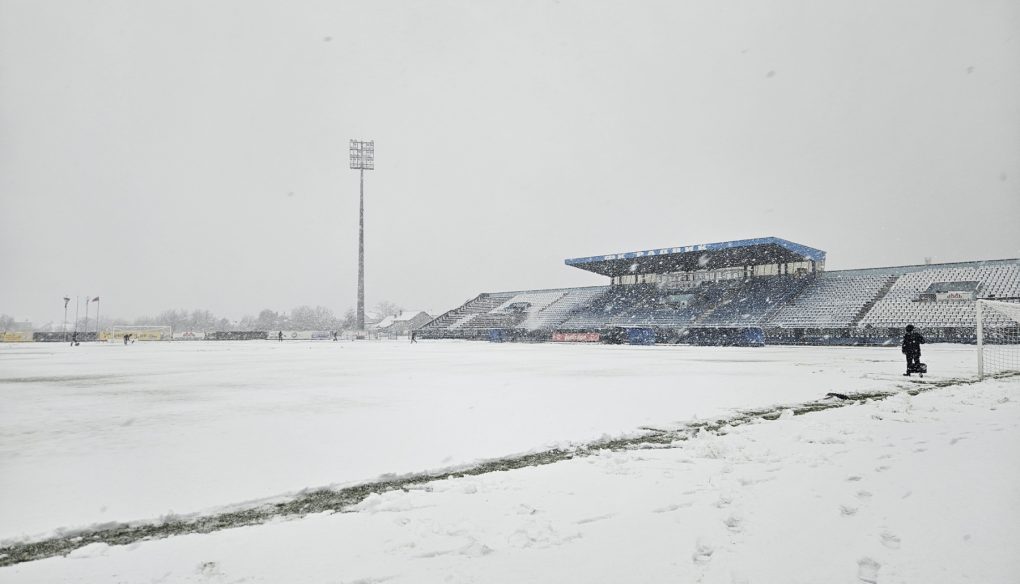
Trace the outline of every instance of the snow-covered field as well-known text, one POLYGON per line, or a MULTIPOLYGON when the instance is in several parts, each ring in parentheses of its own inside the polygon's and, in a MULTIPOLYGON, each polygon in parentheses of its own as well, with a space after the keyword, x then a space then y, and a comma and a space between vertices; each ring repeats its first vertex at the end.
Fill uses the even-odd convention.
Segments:
MULTIPOLYGON (((672 448, 608 452, 544 466, 434 482, 418 490, 369 496, 355 513, 328 514, 123 546, 90 545, 67 556, 0 568, 2 581, 443 582, 1020 582, 1020 408, 1020 379, 961 385, 705 434, 672 448)), ((892 391, 904 384, 902 358, 896 348, 768 347, 763 349, 492 344, 459 342, 381 343, 246 342, 113 345, 0 345, 0 538, 8 544, 94 523, 156 519, 162 515, 201 512, 321 486, 359 483, 382 475, 458 466, 485 459, 730 414, 739 409, 816 400, 831 392, 892 391)), ((973 347, 926 346, 931 379, 974 376, 973 347)))

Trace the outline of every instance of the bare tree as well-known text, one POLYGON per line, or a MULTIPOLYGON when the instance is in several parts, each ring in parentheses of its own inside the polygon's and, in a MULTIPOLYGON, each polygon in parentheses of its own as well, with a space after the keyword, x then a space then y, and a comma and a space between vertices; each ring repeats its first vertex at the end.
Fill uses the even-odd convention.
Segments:
POLYGON ((376 304, 375 310, 380 318, 384 318, 388 316, 393 316, 397 315, 402 311, 402 307, 388 300, 384 300, 376 304))
POLYGON ((348 330, 355 329, 357 325, 357 317, 355 311, 352 309, 348 309, 345 313, 343 318, 341 322, 341 326, 344 330, 348 330))
POLYGON ((301 306, 294 308, 291 312, 290 319, 292 328, 296 330, 310 330, 325 331, 335 329, 337 324, 336 319, 331 310, 326 307, 320 306, 313 308, 309 306, 301 306))
POLYGON ((263 309, 260 313, 254 324, 254 330, 282 330, 288 328, 289 320, 286 314, 276 312, 269 309, 263 309))

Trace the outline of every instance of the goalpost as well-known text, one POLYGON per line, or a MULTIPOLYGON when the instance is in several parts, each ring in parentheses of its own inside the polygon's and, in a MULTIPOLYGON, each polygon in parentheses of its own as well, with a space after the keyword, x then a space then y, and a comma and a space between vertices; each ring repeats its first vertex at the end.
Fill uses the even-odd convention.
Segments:
POLYGON ((988 375, 1013 372, 1020 372, 1020 303, 1007 302, 991 300, 976 300, 978 375, 980 379, 988 375))
POLYGON ((112 327, 112 342, 122 341, 125 335, 131 335, 131 339, 137 341, 168 341, 172 340, 172 329, 170 326, 148 325, 138 325, 130 326, 122 325, 112 327))

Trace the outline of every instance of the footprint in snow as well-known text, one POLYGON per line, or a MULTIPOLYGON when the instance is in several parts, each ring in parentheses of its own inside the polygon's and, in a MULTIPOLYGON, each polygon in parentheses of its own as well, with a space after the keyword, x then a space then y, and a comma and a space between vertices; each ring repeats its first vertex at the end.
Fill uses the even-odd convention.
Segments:
POLYGON ((892 549, 900 549, 901 541, 899 537, 891 532, 885 531, 880 535, 881 543, 886 547, 892 549))
POLYGON ((200 564, 196 570, 196 573, 205 577, 217 577, 222 575, 219 565, 214 561, 208 561, 200 564))
POLYGON ((694 504, 691 502, 686 502, 684 503, 674 504, 661 507, 652 510, 653 513, 665 513, 674 511, 678 510, 682 508, 689 508, 694 504))
POLYGON ((699 539, 696 545, 694 553, 692 555, 692 561, 696 564, 706 564, 710 562, 715 551, 713 546, 703 540, 699 539))
POLYGON ((868 491, 864 490, 861 490, 856 493, 857 498, 860 499, 867 499, 871 497, 872 493, 868 491))
POLYGON ((772 476, 770 477, 759 478, 757 479, 748 477, 744 477, 738 478, 738 483, 743 487, 749 486, 760 483, 770 482, 776 480, 776 477, 772 476))
POLYGON ((575 522, 578 525, 593 523, 611 518, 616 514, 608 514, 586 518, 581 519, 575 522))
POLYGON ((878 580, 878 574, 881 564, 874 560, 868 557, 862 557, 858 562, 858 580, 871 584, 877 584, 878 580))
POLYGON ((849 482, 854 482, 862 480, 862 476, 852 475, 848 476, 846 480, 849 482))
POLYGON ((950 445, 954 445, 960 441, 965 439, 968 437, 964 436, 959 436, 950 440, 950 445))
POLYGON ((493 549, 477 541, 473 541, 457 551, 462 555, 470 557, 480 557, 492 553, 493 549))
POLYGON ((511 546, 519 548, 545 548, 557 546, 573 541, 582 537, 581 532, 576 532, 563 534, 558 531, 548 522, 538 522, 530 520, 526 524, 509 536, 507 540, 511 546))
POLYGON ((856 515, 858 508, 854 506, 846 505, 840 505, 840 509, 841 515, 847 517, 856 515))
POLYGON ((739 533, 743 531, 743 526, 744 520, 740 517, 735 515, 731 515, 723 521, 727 527, 729 531, 735 533, 739 533))
POLYGON ((723 508, 729 506, 733 502, 734 498, 731 494, 721 494, 720 495, 717 501, 714 505, 719 508, 723 508))
POLYGON ((457 550, 446 549, 448 550, 437 550, 426 552, 419 554, 415 555, 414 557, 422 559, 431 559, 452 554, 456 552, 457 550))

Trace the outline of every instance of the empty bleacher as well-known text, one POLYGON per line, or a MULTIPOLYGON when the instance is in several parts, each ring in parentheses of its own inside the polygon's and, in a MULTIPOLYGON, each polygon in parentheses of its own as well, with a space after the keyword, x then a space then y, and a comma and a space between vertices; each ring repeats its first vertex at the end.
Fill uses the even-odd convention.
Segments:
POLYGON ((493 309, 502 304, 511 297, 513 293, 506 292, 504 293, 494 293, 481 295, 476 300, 461 308, 461 315, 453 322, 448 326, 452 330, 467 328, 478 328, 472 323, 475 319, 483 315, 490 313, 493 309))
POLYGON ((614 317, 625 313, 635 307, 655 302, 654 286, 640 284, 627 286, 612 286, 605 293, 594 298, 558 327, 566 330, 586 330, 604 328, 614 317))
POLYGON ((553 289, 551 290, 541 290, 517 292, 485 313, 477 314, 473 317, 458 324, 455 328, 463 328, 479 330, 519 328, 529 328, 530 318, 568 294, 568 289, 553 289))
POLYGON ((581 309, 559 326, 564 330, 589 330, 607 327, 629 326, 650 327, 668 327, 673 328, 690 326, 704 313, 719 302, 727 292, 740 285, 736 280, 705 282, 698 286, 680 291, 658 288, 653 285, 643 284, 612 287, 602 296, 581 309), (686 298, 686 302, 676 302, 674 297, 679 294, 686 298))
POLYGON ((581 307, 585 306, 609 290, 609 286, 521 291, 483 294, 430 322, 421 329, 425 336, 479 338, 492 329, 520 329, 526 331, 546 330, 554 328, 568 318, 581 307))
POLYGON ((969 300, 949 301, 925 301, 918 298, 935 283, 978 282, 978 297, 1020 297, 1020 264, 1014 263, 974 263, 950 267, 933 267, 908 272, 902 275, 883 298, 877 302, 859 322, 860 327, 895 328, 911 324, 922 327, 944 327, 967 328, 976 326, 976 314, 975 303, 969 300))
POLYGON ((483 293, 459 307, 442 314, 419 329, 423 336, 459 336, 456 331, 460 329, 478 315, 487 313, 513 296, 513 293, 483 293))
POLYGON ((772 276, 753 278, 742 281, 728 293, 715 308, 697 323, 701 325, 711 327, 737 327, 761 325, 773 312, 799 293, 812 282, 813 278, 789 276, 772 276))
POLYGON ((609 286, 599 286, 595 287, 577 288, 560 290, 557 298, 537 309, 529 311, 528 316, 522 323, 522 327, 530 331, 555 328, 560 325, 579 309, 589 304, 596 298, 604 294, 609 290, 609 286))
POLYGON ((883 287, 895 279, 895 275, 860 273, 856 271, 830 272, 820 274, 798 295, 780 308, 767 322, 771 326, 782 328, 846 328, 853 325, 861 310, 880 293, 883 287))

